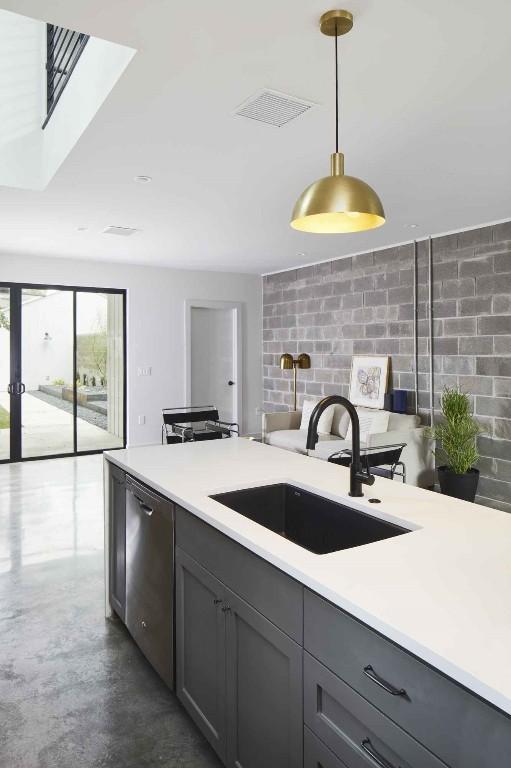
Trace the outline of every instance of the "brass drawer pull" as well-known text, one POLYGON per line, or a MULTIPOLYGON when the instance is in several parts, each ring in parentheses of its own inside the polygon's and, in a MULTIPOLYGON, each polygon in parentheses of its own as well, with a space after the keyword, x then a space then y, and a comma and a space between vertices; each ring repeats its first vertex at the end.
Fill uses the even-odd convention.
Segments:
POLYGON ((408 692, 403 688, 397 688, 392 685, 379 676, 375 671, 371 665, 365 666, 363 671, 366 676, 373 682, 381 688, 387 692, 394 696, 401 696, 406 697, 408 692))
POLYGON ((361 746, 363 750, 374 762, 380 768, 395 768, 395 766, 391 763, 384 757, 376 751, 374 747, 373 747, 369 738, 367 738, 362 741, 361 746))

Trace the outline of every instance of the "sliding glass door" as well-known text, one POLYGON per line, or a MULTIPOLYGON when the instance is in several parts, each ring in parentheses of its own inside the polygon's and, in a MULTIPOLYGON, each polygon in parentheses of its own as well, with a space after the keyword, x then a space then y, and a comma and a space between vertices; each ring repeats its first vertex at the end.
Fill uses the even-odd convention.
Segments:
POLYGON ((21 395, 19 399, 21 406, 21 458, 31 458, 74 453, 73 407, 73 291, 32 288, 21 288, 21 395))
POLYGON ((10 405, 10 398, 9 391, 11 378, 10 319, 10 287, 5 287, 0 285, 0 461, 5 461, 10 459, 10 426, 11 422, 10 405))
POLYGON ((125 291, 11 284, 0 284, 0 461, 11 461, 94 452, 125 445, 125 291))

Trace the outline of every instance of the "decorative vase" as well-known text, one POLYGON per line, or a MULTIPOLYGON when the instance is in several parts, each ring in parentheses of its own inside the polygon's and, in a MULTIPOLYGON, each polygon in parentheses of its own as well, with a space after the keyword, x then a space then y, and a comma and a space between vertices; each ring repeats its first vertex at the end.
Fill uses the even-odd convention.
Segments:
POLYGON ((441 493, 453 497, 474 503, 479 479, 479 470, 475 468, 471 468, 464 474, 457 474, 446 466, 441 466, 437 469, 441 493))

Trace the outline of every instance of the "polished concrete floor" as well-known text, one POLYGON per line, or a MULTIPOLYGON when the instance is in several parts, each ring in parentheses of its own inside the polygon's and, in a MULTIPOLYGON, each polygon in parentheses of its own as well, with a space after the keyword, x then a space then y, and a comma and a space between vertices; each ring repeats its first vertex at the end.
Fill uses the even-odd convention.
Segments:
POLYGON ((0 466, 0 768, 14 768, 216 768, 220 763, 172 694, 153 671, 120 623, 104 620, 103 575, 102 456, 90 456, 0 466))

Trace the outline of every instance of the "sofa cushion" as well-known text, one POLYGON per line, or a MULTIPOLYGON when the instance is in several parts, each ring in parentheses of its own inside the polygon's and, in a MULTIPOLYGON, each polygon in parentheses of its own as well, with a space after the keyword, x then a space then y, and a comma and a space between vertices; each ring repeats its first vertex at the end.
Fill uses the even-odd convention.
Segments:
POLYGON ((411 430, 419 426, 420 426, 420 417, 417 415, 410 415, 390 412, 389 417, 388 430, 411 430))
MULTIPOLYGON (((361 441, 365 441, 368 435, 378 433, 386 432, 388 428, 390 412, 389 411, 374 409, 370 409, 356 408, 359 417, 360 427, 360 437, 361 441)), ((352 430, 350 422, 346 436, 346 439, 351 441, 352 430)))
MULTIPOLYGON (((267 434, 266 440, 266 444, 307 455, 306 447, 307 435, 308 430, 298 430, 278 430, 267 434)), ((334 442, 332 435, 319 435, 319 442, 334 442)))
MULTIPOLYGON (((310 418, 315 407, 322 398, 307 398, 303 400, 302 411, 302 415, 300 429, 305 431, 308 429, 310 418)), ((317 430, 319 434, 330 434, 331 430, 335 406, 333 405, 325 409, 319 418, 317 430)))

